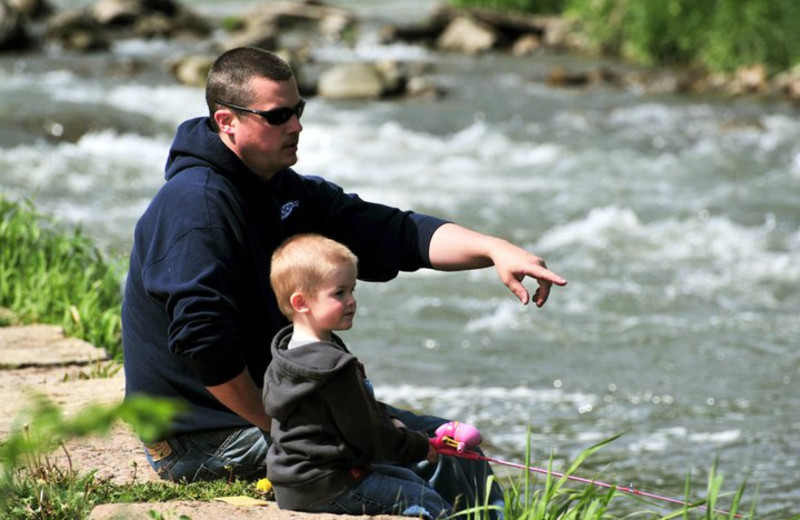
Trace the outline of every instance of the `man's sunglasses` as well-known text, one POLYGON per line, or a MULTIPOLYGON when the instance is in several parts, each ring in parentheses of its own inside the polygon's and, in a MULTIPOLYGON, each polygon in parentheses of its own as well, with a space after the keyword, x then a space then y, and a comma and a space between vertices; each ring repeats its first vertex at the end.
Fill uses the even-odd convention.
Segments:
POLYGON ((268 124, 275 126, 284 124, 289 121, 292 116, 296 115, 298 119, 302 116, 306 103, 302 98, 295 107, 281 107, 265 111, 257 110, 237 105, 216 99, 216 103, 236 110, 255 114, 265 119, 268 124))

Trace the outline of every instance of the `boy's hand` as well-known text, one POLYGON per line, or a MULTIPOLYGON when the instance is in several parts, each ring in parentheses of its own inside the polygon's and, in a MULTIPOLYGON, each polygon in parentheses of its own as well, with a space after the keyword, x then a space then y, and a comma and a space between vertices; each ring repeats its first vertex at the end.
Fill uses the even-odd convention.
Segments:
POLYGON ((426 457, 426 461, 433 463, 437 461, 439 457, 438 453, 432 444, 429 447, 428 453, 426 457))

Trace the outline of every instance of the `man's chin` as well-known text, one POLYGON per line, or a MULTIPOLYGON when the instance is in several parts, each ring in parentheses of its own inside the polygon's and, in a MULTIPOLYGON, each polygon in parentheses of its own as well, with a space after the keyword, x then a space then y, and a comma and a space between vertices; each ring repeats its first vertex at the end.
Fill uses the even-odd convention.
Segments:
POLYGON ((292 166, 298 162, 298 157, 296 151, 295 152, 289 153, 286 154, 284 164, 284 168, 286 168, 292 166))

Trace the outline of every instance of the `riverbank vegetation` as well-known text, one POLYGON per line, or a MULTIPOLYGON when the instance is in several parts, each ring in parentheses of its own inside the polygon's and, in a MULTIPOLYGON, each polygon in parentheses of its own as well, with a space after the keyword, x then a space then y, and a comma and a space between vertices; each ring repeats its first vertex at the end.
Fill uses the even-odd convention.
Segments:
POLYGON ((69 230, 58 225, 53 219, 38 212, 30 201, 14 202, 0 195, 0 311, 0 325, 42 323, 61 325, 67 335, 84 339, 95 346, 105 348, 111 358, 121 359, 121 331, 120 308, 122 298, 121 283, 123 272, 123 262, 108 260, 91 239, 83 235, 80 230, 69 230))
POLYGON ((763 65, 771 75, 800 65, 800 3, 793 0, 673 0, 652 2, 620 0, 451 0, 452 4, 461 7, 477 7, 542 14, 562 14, 576 20, 589 40, 590 46, 603 54, 622 57, 649 65, 673 65, 705 68, 712 72, 732 72, 742 67, 763 65))

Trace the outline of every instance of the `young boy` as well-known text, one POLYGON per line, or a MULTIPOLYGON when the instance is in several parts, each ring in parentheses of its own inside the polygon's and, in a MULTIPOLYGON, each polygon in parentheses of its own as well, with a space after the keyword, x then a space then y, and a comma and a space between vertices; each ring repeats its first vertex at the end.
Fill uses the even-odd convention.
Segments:
POLYGON ((263 397, 264 408, 272 418, 272 442, 267 457, 267 477, 272 482, 279 507, 297 511, 342 513, 359 515, 397 514, 434 519, 450 515, 451 506, 422 479, 410 470, 393 464, 408 464, 423 460, 436 461, 437 454, 425 433, 409 430, 393 420, 375 398, 362 366, 333 332, 352 328, 357 303, 353 294, 356 284, 357 258, 346 246, 319 235, 303 234, 288 239, 273 253, 270 278, 280 309, 294 324, 279 331, 272 344, 272 360, 265 374, 263 397))

